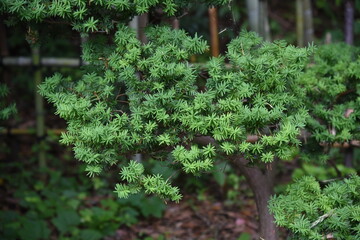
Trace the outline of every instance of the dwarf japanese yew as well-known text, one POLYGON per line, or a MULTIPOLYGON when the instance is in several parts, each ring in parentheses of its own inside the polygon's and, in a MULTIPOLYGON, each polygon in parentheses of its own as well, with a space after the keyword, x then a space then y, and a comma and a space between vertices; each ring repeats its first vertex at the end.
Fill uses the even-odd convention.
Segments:
POLYGON ((136 33, 125 24, 133 15, 149 11, 154 6, 162 7, 165 13, 174 15, 178 6, 177 1, 115 1, 36 1, 2 1, 1 10, 12 14, 9 20, 44 21, 52 18, 69 20, 75 29, 89 37, 83 45, 82 58, 89 63, 84 69, 84 76, 78 80, 56 74, 40 85, 40 93, 56 106, 58 115, 68 122, 67 132, 62 135, 61 142, 73 146, 75 157, 88 165, 86 169, 89 176, 97 175, 112 165, 121 164, 119 181, 114 190, 122 198, 141 191, 179 202, 182 196, 178 187, 171 185, 171 179, 165 179, 160 175, 147 175, 141 163, 130 159, 133 154, 141 153, 177 167, 190 174, 198 174, 211 170, 216 158, 225 158, 245 176, 254 193, 260 217, 260 236, 267 240, 277 240, 276 227, 266 205, 272 193, 273 161, 278 160, 291 160, 300 143, 298 137, 300 129, 304 127, 308 114, 304 104, 305 91, 298 83, 298 78, 305 67, 313 48, 297 48, 282 41, 265 42, 254 33, 243 31, 228 44, 226 55, 210 59, 204 66, 192 65, 188 60, 191 55, 204 53, 208 48, 207 43, 198 36, 189 36, 182 30, 172 30, 167 27, 152 26, 146 30, 147 43, 143 44, 136 37, 136 33), (256 136, 253 142, 247 138, 251 135, 256 136))
MULTIPOLYGON (((90 176, 100 173, 107 166, 130 160, 120 171, 121 183, 116 185, 116 191, 120 198, 144 189, 145 193, 154 193, 177 202, 182 198, 178 188, 160 175, 145 175, 143 164, 129 159, 135 153, 146 153, 155 158, 180 167, 187 173, 197 174, 212 169, 214 160, 219 156, 226 157, 244 173, 254 190, 260 212, 260 219, 265 218, 264 222, 271 222, 271 217, 267 212, 266 203, 271 193, 271 186, 268 168, 275 158, 291 160, 294 150, 300 143, 297 137, 300 129, 304 126, 307 113, 298 94, 302 91, 295 83, 297 77, 303 68, 311 49, 301 49, 290 46, 281 41, 273 43, 265 43, 253 33, 243 32, 229 44, 227 55, 210 59, 205 69, 200 69, 186 61, 190 55, 203 53, 207 47, 205 42, 198 37, 188 37, 184 31, 160 27, 150 28, 147 32, 148 44, 142 44, 137 40, 134 32, 120 23, 114 37, 114 45, 108 45, 98 39, 90 40, 83 46, 84 60, 89 61, 91 65, 82 79, 65 78, 57 74, 42 85, 39 91, 57 107, 57 114, 68 121, 68 132, 62 135, 62 143, 74 145, 75 157, 89 165, 86 170, 90 176), (258 135, 258 140, 252 143, 247 141, 248 134, 258 135), (206 86, 200 86, 201 78, 206 78, 206 86)), ((266 229, 261 233, 266 237, 272 229, 266 229)))

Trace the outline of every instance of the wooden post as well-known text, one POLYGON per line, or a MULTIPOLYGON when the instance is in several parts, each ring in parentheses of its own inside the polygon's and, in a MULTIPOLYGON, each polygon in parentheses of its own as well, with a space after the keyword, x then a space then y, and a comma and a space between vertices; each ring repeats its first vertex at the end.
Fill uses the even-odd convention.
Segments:
POLYGON ((217 10, 215 7, 211 7, 208 9, 209 17, 210 32, 211 42, 211 53, 213 57, 218 57, 220 52, 219 49, 219 44, 218 27, 218 23, 217 10))

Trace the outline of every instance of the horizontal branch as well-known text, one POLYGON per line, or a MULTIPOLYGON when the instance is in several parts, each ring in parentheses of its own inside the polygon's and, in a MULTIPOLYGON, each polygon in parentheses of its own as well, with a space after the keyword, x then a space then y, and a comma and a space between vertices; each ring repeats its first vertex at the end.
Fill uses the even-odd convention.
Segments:
MULTIPOLYGON (((36 129, 17 128, 11 128, 9 129, 4 128, 0 129, 0 135, 36 135, 36 129)), ((66 132, 66 129, 47 129, 46 132, 47 134, 62 135, 60 134, 66 132)))
POLYGON ((323 221, 325 221, 323 220, 331 216, 331 214, 332 216, 334 212, 332 211, 330 211, 330 212, 323 215, 319 217, 316 221, 311 224, 310 228, 313 228, 314 227, 323 221))
MULTIPOLYGON (((82 65, 87 65, 88 63, 87 62, 83 62, 80 58, 68 58, 48 57, 42 57, 40 60, 40 65, 45 66, 61 66, 74 67, 78 67, 82 65)), ((25 57, 21 56, 19 57, 5 57, 1 58, 1 65, 8 66, 32 66, 33 62, 31 57, 25 57)))
MULTIPOLYGON (((0 129, 0 135, 7 135, 5 134, 14 135, 27 135, 36 134, 36 130, 34 129, 18 128, 11 128, 9 129, 0 129)), ((351 140, 351 141, 343 143, 323 143, 325 142, 320 143, 320 146, 329 146, 337 148, 339 148, 360 147, 360 140, 351 140)), ((212 137, 208 136, 196 136, 194 140, 194 142, 199 144, 202 145, 212 144, 216 144, 216 142, 212 137)), ((66 132, 66 129, 47 129, 47 133, 50 134, 60 135, 61 133, 66 132)), ((249 142, 254 143, 259 140, 260 137, 256 135, 248 135, 246 141, 249 142)), ((300 137, 301 139, 305 139, 304 135, 303 133, 300 137)), ((311 135, 307 134, 306 133, 306 137, 309 137, 311 135)))

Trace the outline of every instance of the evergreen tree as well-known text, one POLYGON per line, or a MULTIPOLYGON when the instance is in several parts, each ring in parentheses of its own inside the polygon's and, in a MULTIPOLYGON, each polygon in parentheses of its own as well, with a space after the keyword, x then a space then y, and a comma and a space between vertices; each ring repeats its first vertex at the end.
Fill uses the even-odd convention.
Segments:
MULTIPOLYGON (((49 21, 64 19, 72 24, 73 28, 90 37, 84 44, 82 58, 90 64, 84 68, 84 76, 80 79, 73 79, 56 74, 40 85, 40 93, 56 106, 57 114, 68 122, 67 133, 62 134, 61 142, 73 146, 75 157, 87 164, 86 170, 89 176, 97 175, 111 165, 122 164, 119 182, 114 189, 120 198, 143 190, 148 193, 178 202, 181 198, 180 190, 160 175, 146 175, 142 163, 130 160, 133 153, 145 153, 170 165, 176 166, 191 174, 199 174, 210 170, 216 158, 225 157, 244 174, 254 193, 260 217, 260 236, 267 240, 277 240, 276 229, 266 204, 272 192, 271 167, 275 159, 290 160, 300 144, 298 137, 300 129, 304 127, 308 116, 304 103, 305 92, 298 83, 298 78, 305 66, 313 48, 296 48, 281 41, 265 42, 255 34, 244 31, 229 43, 227 52, 224 56, 210 59, 203 70, 187 61, 192 54, 203 54, 209 46, 199 36, 190 37, 184 31, 155 26, 147 29, 148 43, 143 44, 137 40, 135 32, 124 24, 134 15, 149 11, 156 6, 162 8, 169 16, 177 13, 179 2, 170 0, 158 1, 145 0, 141 1, 116 0, 110 1, 95 0, 91 1, 41 1, 6 0, 1 2, 0 10, 9 14, 8 22, 13 23, 20 20, 32 22, 49 21), (256 135, 257 140, 252 142, 247 140, 247 135, 256 135)), ((223 1, 207 1, 211 4, 223 1)))
MULTIPOLYGON (((300 129, 304 126, 307 113, 298 95, 301 90, 295 83, 299 74, 304 67, 311 49, 300 49, 287 45, 283 42, 267 43, 253 33, 243 32, 229 44, 226 56, 211 59, 206 68, 207 75, 205 87, 200 85, 201 70, 187 62, 190 55, 204 52, 207 47, 205 42, 196 36, 191 38, 182 30, 172 30, 166 27, 154 27, 147 30, 148 43, 143 45, 137 40, 134 32, 124 25, 119 26, 114 38, 114 45, 108 46, 98 39, 90 40, 84 45, 83 59, 90 62, 90 70, 80 79, 73 80, 56 74, 41 86, 40 92, 50 100, 57 108, 57 114, 68 121, 68 132, 62 135, 62 143, 74 145, 75 157, 88 164, 87 170, 89 177, 98 174, 107 166, 123 162, 135 153, 147 153, 172 165, 178 165, 187 173, 197 174, 212 169, 215 157, 224 156, 239 166, 247 169, 249 164, 258 169, 263 165, 269 164, 276 158, 289 160, 300 143, 297 137, 300 129), (260 140, 254 143, 246 142, 249 134, 256 134, 260 140), (225 65, 225 61, 230 62, 229 66, 225 65)), ((169 179, 163 179, 161 175, 145 175, 142 163, 131 161, 120 170, 121 183, 116 185, 116 191, 119 197, 126 197, 143 189, 147 193, 154 193, 177 202, 182 198, 178 188, 171 185, 169 179)), ((259 203, 260 217, 267 213, 266 202, 259 203)), ((272 187, 268 185, 267 196, 256 196, 260 199, 269 199, 272 187)), ((270 233, 264 230, 262 234, 267 237, 270 233)), ((259 194, 263 194, 264 190, 259 189, 259 194)))

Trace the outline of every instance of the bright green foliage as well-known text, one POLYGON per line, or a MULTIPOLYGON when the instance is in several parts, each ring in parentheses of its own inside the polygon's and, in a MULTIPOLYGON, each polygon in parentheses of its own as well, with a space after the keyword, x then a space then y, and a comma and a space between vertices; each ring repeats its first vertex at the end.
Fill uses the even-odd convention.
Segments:
MULTIPOLYGON (((161 7, 167 15, 172 15, 186 3, 171 0, 107 1, 98 0, 60 1, 1 1, 0 9, 11 14, 12 20, 41 21, 64 19, 77 30, 91 34, 83 46, 83 59, 89 63, 82 78, 74 80, 57 74, 47 80, 40 88, 40 93, 56 106, 58 115, 68 121, 68 132, 62 135, 62 143, 74 146, 75 157, 87 164, 86 170, 89 176, 97 175, 110 165, 122 163, 136 153, 146 153, 155 158, 181 168, 187 173, 197 174, 212 169, 214 158, 220 155, 232 158, 238 155, 244 155, 252 164, 272 162, 276 158, 291 159, 300 143, 297 137, 307 118, 307 112, 304 108, 302 90, 295 82, 304 68, 312 48, 299 49, 280 41, 272 43, 263 42, 255 33, 243 32, 229 44, 227 55, 210 59, 203 70, 187 62, 191 55, 204 53, 208 48, 206 42, 196 35, 190 38, 183 30, 172 30, 166 27, 150 27, 146 32, 148 43, 144 44, 137 40, 135 33, 124 24, 134 15, 149 11, 154 7, 161 7), (196 139, 202 135, 212 140, 209 144, 199 145, 196 139), (260 137, 256 143, 250 143, 245 140, 250 133, 260 137)), ((181 197, 178 188, 170 186, 170 179, 165 179, 160 175, 148 175, 139 162, 131 161, 128 166, 124 166, 120 172, 121 182, 115 186, 118 197, 125 197, 144 188, 145 192, 158 194, 163 197, 178 201, 181 197)), ((228 1, 205 1, 210 4, 227 2, 228 1)))
POLYGON ((3 98, 4 98, 8 95, 8 91, 9 91, 7 86, 3 84, 0 84, 0 120, 4 120, 9 118, 12 115, 16 113, 16 107, 14 103, 9 105, 6 104, 3 98))
POLYGON ((360 56, 359 58, 360 51, 358 48, 344 44, 333 44, 320 47, 314 57, 314 63, 308 66, 305 74, 301 77, 300 82, 305 88, 311 117, 308 122, 308 127, 318 142, 343 142, 360 138, 359 124, 360 112, 357 110, 360 109, 360 56))
MULTIPOLYGON (((61 141, 66 144, 73 144, 76 158, 88 164, 87 171, 90 176, 98 174, 108 165, 116 164, 135 153, 144 152, 181 167, 185 172, 195 174, 212 169, 214 156, 243 154, 253 162, 271 162, 276 157, 283 159, 290 159, 296 146, 300 144, 297 138, 299 131, 304 125, 307 114, 298 95, 299 90, 294 83, 305 65, 312 48, 300 49, 287 45, 283 42, 265 43, 253 33, 244 32, 229 44, 227 56, 211 59, 203 71, 186 61, 190 55, 203 53, 208 47, 200 37, 189 37, 183 30, 172 30, 166 27, 150 27, 147 32, 148 44, 142 44, 137 40, 134 32, 120 23, 114 39, 114 45, 109 45, 100 39, 89 40, 84 46, 83 58, 91 63, 87 73, 79 80, 64 78, 58 74, 48 79, 40 88, 41 94, 47 97, 57 107, 57 113, 68 122, 68 132, 63 135, 61 141), (200 136, 208 136, 216 142, 205 146, 197 145, 196 140, 200 136), (246 143, 247 134, 256 134, 261 139, 255 143, 246 143), (208 75, 205 86, 201 86, 200 76, 205 70, 208 75), (168 152, 172 152, 169 158, 164 157, 168 152)), ((161 175, 147 175, 140 163, 131 161, 129 165, 122 168, 120 175, 123 183, 117 184, 116 191, 119 197, 125 197, 144 188, 146 193, 154 193, 177 202, 181 197, 178 188, 170 186, 169 180, 163 179, 161 175)))
POLYGON ((270 210, 274 213, 277 224, 291 230, 293 234, 291 239, 302 240, 320 240, 328 236, 332 235, 334 239, 342 239, 351 240, 360 239, 360 177, 353 174, 350 178, 343 181, 333 182, 322 189, 314 177, 304 177, 288 187, 284 195, 273 197, 270 202, 270 210))

